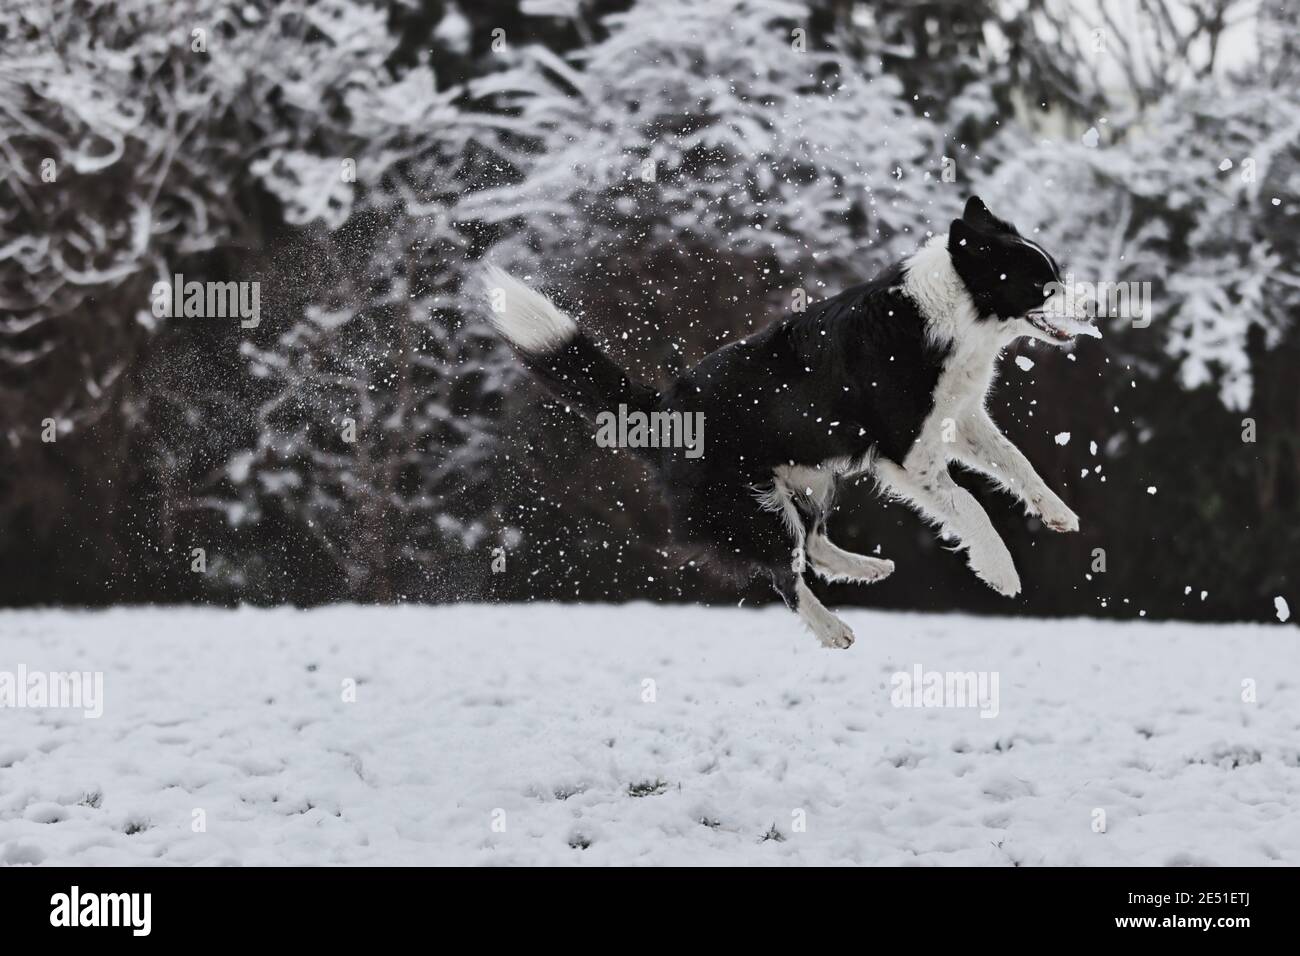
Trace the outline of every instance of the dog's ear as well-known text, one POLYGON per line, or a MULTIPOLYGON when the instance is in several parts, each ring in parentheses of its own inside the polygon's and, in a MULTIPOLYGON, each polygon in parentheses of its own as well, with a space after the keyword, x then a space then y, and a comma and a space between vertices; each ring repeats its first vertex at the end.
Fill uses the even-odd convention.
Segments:
POLYGON ((968 199, 961 218, 967 223, 975 228, 993 232, 1011 233, 1015 231, 1011 224, 993 215, 989 209, 978 196, 973 195, 968 199))
POLYGON ((961 218, 969 224, 977 228, 995 229, 1000 225, 1000 221, 994 217, 982 200, 977 195, 973 195, 968 199, 961 218))
POLYGON ((967 259, 977 257, 987 252, 989 247, 988 237, 979 231, 963 218, 953 220, 948 235, 948 250, 953 257, 967 259))

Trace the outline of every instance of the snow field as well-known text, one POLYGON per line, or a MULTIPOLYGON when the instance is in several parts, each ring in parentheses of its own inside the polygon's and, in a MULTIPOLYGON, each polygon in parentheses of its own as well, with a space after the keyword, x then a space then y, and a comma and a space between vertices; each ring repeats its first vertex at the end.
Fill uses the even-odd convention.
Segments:
POLYGON ((177 609, 0 612, 0 670, 103 671, 104 715, 96 721, 62 709, 0 709, 0 862, 11 864, 140 865, 390 864, 581 865, 718 864, 1251 865, 1300 863, 1300 702, 1294 682, 1300 660, 1295 627, 1020 620, 846 611, 859 642, 849 651, 822 650, 785 609, 631 606, 336 607, 314 611, 177 609), (891 675, 920 663, 926 670, 997 672, 998 716, 983 719, 976 708, 902 708, 891 704, 891 675), (1255 703, 1243 702, 1243 680, 1254 680, 1255 703))

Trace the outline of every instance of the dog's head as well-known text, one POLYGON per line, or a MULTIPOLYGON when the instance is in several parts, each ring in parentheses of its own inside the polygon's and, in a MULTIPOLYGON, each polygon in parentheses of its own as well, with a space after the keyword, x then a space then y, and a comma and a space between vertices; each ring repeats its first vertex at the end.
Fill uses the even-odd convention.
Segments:
POLYGON ((1012 224, 993 215, 978 196, 971 196, 960 219, 953 220, 948 236, 948 249, 954 268, 972 298, 981 321, 1007 323, 1006 332, 1014 337, 1029 336, 1057 345, 1069 343, 1080 330, 1074 322, 1066 321, 1046 308, 1047 300, 1063 286, 1059 268, 1054 258, 1039 245, 1023 237, 1012 224))

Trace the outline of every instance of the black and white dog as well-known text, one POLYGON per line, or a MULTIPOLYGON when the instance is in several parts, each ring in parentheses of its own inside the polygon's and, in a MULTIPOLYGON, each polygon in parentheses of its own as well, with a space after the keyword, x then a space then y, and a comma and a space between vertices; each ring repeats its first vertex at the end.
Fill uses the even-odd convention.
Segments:
POLYGON ((548 299, 493 266, 483 276, 494 306, 489 316, 529 369, 560 397, 589 416, 624 405, 633 410, 703 413, 711 440, 704 454, 693 458, 671 448, 640 449, 661 480, 672 513, 674 535, 736 572, 768 574, 777 590, 825 646, 847 648, 853 632, 817 599, 802 578, 807 567, 828 581, 874 582, 893 573, 893 561, 844 551, 828 539, 825 526, 838 479, 869 473, 887 494, 907 502, 967 551, 969 565, 977 576, 1002 595, 1017 595, 1021 585, 1010 553, 975 498, 952 479, 948 463, 955 460, 991 477, 1054 531, 1077 531, 1079 518, 1046 485, 1022 453, 1001 433, 984 406, 999 356, 1007 344, 1024 335, 1060 346, 1093 327, 1046 311, 1045 302, 1062 280, 1054 258, 972 197, 947 235, 933 237, 918 252, 879 276, 719 349, 660 391, 632 380, 548 299))

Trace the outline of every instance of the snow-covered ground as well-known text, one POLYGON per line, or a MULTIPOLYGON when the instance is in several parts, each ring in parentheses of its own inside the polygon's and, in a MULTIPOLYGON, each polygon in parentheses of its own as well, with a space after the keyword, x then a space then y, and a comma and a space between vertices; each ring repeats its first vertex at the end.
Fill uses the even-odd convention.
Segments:
POLYGON ((1294 625, 1244 626, 1017 620, 847 611, 859 641, 850 651, 822 650, 784 609, 536 605, 221 611, 186 609, 0 613, 0 671, 103 671, 103 717, 64 709, 0 709, 0 862, 52 864, 1300 864, 1300 642, 1294 625), (997 717, 981 717, 978 708, 896 708, 891 675, 918 665, 927 671, 997 672, 997 717), (1254 680, 1255 703, 1242 701, 1245 680, 1254 680))

